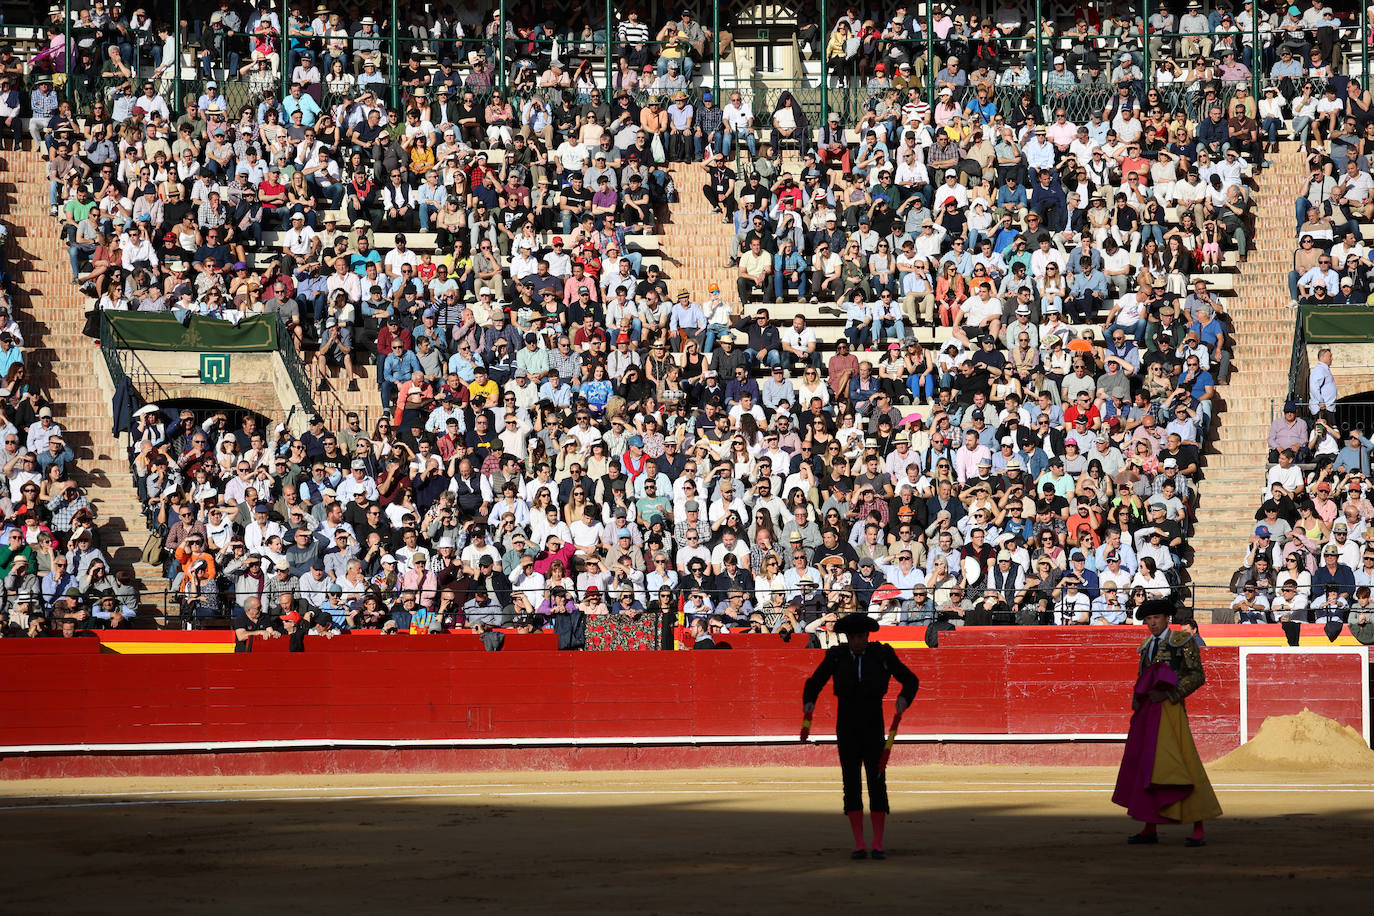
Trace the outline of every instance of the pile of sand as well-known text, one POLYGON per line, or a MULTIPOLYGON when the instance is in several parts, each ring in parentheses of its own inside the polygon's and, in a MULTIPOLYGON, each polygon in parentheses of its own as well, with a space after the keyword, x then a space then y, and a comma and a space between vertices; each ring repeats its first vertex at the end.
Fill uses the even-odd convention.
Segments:
POLYGON ((1305 709, 1300 714, 1267 718, 1251 741, 1209 765, 1209 769, 1234 770, 1308 770, 1317 771, 1354 768, 1374 768, 1374 753, 1358 731, 1305 709))

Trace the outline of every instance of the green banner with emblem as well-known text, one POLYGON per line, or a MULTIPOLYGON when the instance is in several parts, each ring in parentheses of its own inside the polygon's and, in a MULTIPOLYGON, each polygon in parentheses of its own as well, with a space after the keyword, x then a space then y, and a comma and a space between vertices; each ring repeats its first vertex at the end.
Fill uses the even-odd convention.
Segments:
POLYGON ((196 316, 183 323, 170 313, 106 312, 116 345, 122 348, 140 350, 173 351, 259 352, 275 350, 277 346, 276 315, 263 315, 246 318, 236 325, 227 321, 196 316))

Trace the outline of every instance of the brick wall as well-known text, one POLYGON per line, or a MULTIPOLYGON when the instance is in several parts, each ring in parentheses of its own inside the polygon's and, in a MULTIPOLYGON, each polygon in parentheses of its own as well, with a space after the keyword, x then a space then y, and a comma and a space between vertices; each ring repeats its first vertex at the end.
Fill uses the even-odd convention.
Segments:
POLYGON ((240 384, 202 385, 198 383, 169 384, 162 385, 172 400, 194 398, 218 401, 247 409, 273 420, 279 420, 282 415, 282 407, 273 390, 262 385, 240 384))

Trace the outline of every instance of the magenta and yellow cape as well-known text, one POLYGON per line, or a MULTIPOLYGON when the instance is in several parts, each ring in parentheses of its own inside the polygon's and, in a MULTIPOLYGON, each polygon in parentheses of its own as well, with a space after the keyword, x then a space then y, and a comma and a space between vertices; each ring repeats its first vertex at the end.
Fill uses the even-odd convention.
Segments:
POLYGON ((1131 818, 1149 824, 1192 822, 1217 818, 1222 812, 1204 768, 1191 734, 1185 709, 1181 703, 1148 701, 1145 696, 1155 688, 1167 689, 1177 686, 1177 676, 1167 663, 1160 662, 1146 666, 1133 689, 1140 706, 1132 716, 1112 801, 1125 808, 1131 818))

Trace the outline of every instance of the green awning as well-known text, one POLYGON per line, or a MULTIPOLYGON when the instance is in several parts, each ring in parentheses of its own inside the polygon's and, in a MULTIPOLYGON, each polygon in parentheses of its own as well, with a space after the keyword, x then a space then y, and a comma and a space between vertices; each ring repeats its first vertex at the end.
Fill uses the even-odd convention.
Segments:
POLYGON ((1308 343, 1374 343, 1374 309, 1364 306, 1345 305, 1327 306, 1315 306, 1305 305, 1300 307, 1299 313, 1305 338, 1308 343))
POLYGON ((263 352, 277 349, 276 315, 265 315, 246 318, 237 325, 222 320, 193 316, 185 326, 169 313, 152 313, 111 311, 103 313, 111 326, 116 346, 139 350, 172 351, 263 352))

